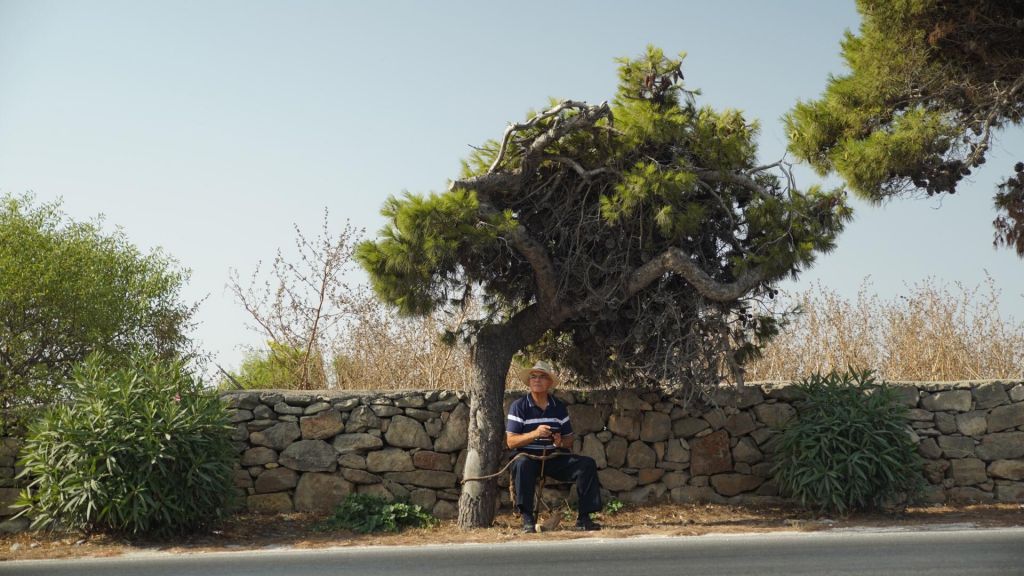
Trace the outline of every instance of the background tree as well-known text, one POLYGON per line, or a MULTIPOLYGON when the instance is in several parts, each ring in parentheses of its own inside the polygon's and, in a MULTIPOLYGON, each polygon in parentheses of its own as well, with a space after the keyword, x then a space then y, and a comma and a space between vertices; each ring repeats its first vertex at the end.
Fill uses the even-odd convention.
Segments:
MULTIPOLYGON (((799 103, 786 118, 791 151, 823 174, 838 173, 860 197, 876 202, 907 194, 954 194, 960 181, 984 161, 995 133, 1001 128, 1020 125, 1024 108, 1024 2, 999 0, 917 1, 857 0, 862 20, 859 34, 847 33, 840 46, 851 73, 831 78, 821 99, 799 103)), ((995 243, 1013 247, 1024 258, 1024 164, 1019 163, 996 195, 995 243)))
POLYGON ((328 213, 325 208, 320 234, 310 239, 295 225, 298 259, 287 259, 279 249, 267 278, 261 278, 260 265, 252 273, 248 286, 243 287, 236 271, 231 272, 228 287, 252 318, 255 330, 262 333, 269 343, 267 349, 249 351, 240 380, 243 385, 259 388, 274 387, 305 389, 321 389, 329 387, 325 359, 329 358, 330 343, 347 317, 351 316, 360 294, 342 279, 352 267, 352 252, 361 232, 348 224, 336 235, 329 230, 328 213))
MULTIPOLYGON (((500 141, 490 141, 470 155, 462 175, 446 193, 388 199, 382 211, 389 221, 376 241, 359 244, 357 258, 369 272, 377 294, 407 314, 425 315, 439 308, 458 308, 474 295, 481 297, 483 314, 465 323, 461 335, 471 341, 474 360, 466 476, 478 476, 497 470, 504 438, 502 404, 505 379, 514 355, 530 346, 530 355, 548 356, 591 380, 686 385, 716 383, 724 365, 739 367, 776 328, 772 318, 755 313, 757 299, 774 295, 773 283, 808 266, 817 252, 829 250, 849 215, 842 191, 797 190, 780 164, 757 165, 754 123, 748 123, 738 111, 698 107, 682 83, 681 61, 668 58, 651 46, 638 60, 620 60, 618 93, 612 105, 562 101, 507 129, 500 141)), ((463 487, 458 522, 461 527, 487 526, 493 521, 495 483, 473 482, 463 487)))
POLYGON ((102 220, 88 223, 73 222, 61 211, 59 203, 34 205, 32 195, 0 196, 0 411, 0 434, 20 429, 27 408, 47 406, 63 397, 73 366, 93 352, 103 352, 115 363, 137 349, 154 350, 163 357, 194 353, 186 334, 197 306, 182 303, 180 293, 189 273, 159 250, 145 255, 132 245, 120 229, 108 234, 101 229, 102 220))

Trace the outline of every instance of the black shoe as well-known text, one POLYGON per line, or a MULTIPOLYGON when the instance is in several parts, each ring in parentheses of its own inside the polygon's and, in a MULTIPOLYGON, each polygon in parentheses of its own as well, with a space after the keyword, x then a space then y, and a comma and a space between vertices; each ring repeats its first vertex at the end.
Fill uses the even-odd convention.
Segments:
POLYGON ((521 532, 524 534, 529 534, 536 533, 536 528, 535 524, 530 523, 529 525, 524 523, 521 532))
POLYGON ((589 519, 584 520, 578 520, 574 528, 577 531, 598 531, 602 529, 601 525, 589 519))

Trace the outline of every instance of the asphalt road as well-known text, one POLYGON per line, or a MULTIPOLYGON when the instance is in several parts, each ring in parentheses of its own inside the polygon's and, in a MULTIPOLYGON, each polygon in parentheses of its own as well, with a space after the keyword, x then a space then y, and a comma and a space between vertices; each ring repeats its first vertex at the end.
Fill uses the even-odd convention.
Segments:
POLYGON ((480 576, 566 574, 633 576, 669 575, 732 576, 822 576, 863 574, 893 576, 961 576, 965 575, 1024 576, 1024 528, 963 531, 780 533, 770 534, 671 538, 593 539, 514 544, 353 548, 188 554, 144 554, 108 559, 0 563, 0 574, 60 576, 167 576, 172 575, 235 576, 376 575, 403 574, 422 576, 480 576))

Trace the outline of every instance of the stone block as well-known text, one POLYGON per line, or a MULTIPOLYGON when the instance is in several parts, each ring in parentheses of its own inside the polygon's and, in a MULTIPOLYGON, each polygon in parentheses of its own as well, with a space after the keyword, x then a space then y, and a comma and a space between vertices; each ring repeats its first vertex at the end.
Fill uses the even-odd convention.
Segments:
POLYGON ((988 415, 988 432, 993 433, 1011 429, 1024 425, 1024 403, 1017 403, 1009 405, 993 408, 988 415))
POLYGON ((990 461, 1005 459, 1011 459, 1024 457, 1024 432, 1003 432, 984 436, 976 451, 977 456, 983 460, 990 461))
POLYGON ((404 448, 414 448, 429 449, 433 447, 433 443, 421 423, 414 419, 403 415, 396 415, 391 418, 390 424, 384 436, 386 441, 389 445, 404 448))
POLYGON ((945 411, 958 412, 966 412, 971 410, 972 398, 971 391, 960 389, 935 392, 927 395, 922 398, 920 402, 922 407, 933 412, 945 411))
POLYGON ((755 490, 764 482, 763 478, 751 475, 737 474, 720 474, 711 476, 710 482, 715 491, 724 496, 734 496, 745 492, 749 492, 755 490))
POLYGON ((599 432, 605 428, 605 411, 598 407, 584 404, 574 404, 567 407, 574 433, 578 435, 585 435, 595 432, 599 432))
POLYGON ((894 394, 896 402, 902 405, 912 409, 916 407, 918 403, 920 394, 916 386, 892 385, 891 388, 894 394))
POLYGON ((662 479, 662 483, 670 490, 686 485, 686 484, 689 479, 689 474, 681 471, 672 471, 665 474, 662 479))
POLYGON ((925 438, 918 444, 918 452, 924 457, 930 459, 936 459, 942 457, 942 450, 938 445, 934 438, 925 438))
POLYGON ((653 483, 658 481, 666 474, 666 470, 658 468, 641 468, 637 473, 638 482, 641 486, 653 483))
POLYGON ((709 487, 684 486, 670 490, 670 494, 671 502, 679 504, 706 503, 724 503, 725 499, 709 487))
POLYGON ((332 407, 330 403, 325 401, 317 401, 305 407, 302 413, 307 416, 317 414, 325 410, 331 409, 332 407))
POLYGON ((395 406, 403 408, 423 408, 426 404, 425 396, 418 394, 410 394, 408 395, 404 395, 395 400, 395 406))
POLYGON ((640 436, 641 422, 641 413, 637 411, 623 411, 613 413, 609 416, 608 423, 608 430, 631 441, 638 440, 640 436))
POLYGON ((907 411, 907 419, 914 422, 934 422, 934 413, 927 410, 914 408, 907 411))
POLYGON ((282 492, 290 490, 296 486, 298 481, 298 473, 288 468, 280 467, 273 469, 267 470, 259 475, 256 479, 254 487, 257 494, 278 492, 282 492))
POLYGON ((637 478, 629 475, 615 468, 606 468, 598 471, 598 475, 599 481, 602 487, 613 492, 620 492, 630 490, 637 486, 638 482, 637 478))
POLYGON ((303 414, 303 407, 290 405, 283 401, 274 404, 273 408, 274 412, 280 415, 287 415, 298 416, 303 414))
POLYGON ((998 382, 994 382, 981 385, 973 390, 973 396, 976 408, 981 410, 993 408, 1008 403, 1010 399, 1006 391, 1005 384, 998 382))
POLYGON ((951 489, 947 492, 948 498, 951 502, 960 503, 992 503, 995 499, 993 494, 973 487, 957 487, 951 489))
POLYGON ((995 487, 995 500, 1001 502, 1024 502, 1024 483, 998 483, 995 487))
POLYGON ((950 468, 950 461, 946 460, 934 460, 923 463, 923 473, 927 481, 932 484, 941 484, 944 480, 946 471, 950 468))
POLYGON ((620 492, 618 496, 619 500, 627 504, 640 505, 650 503, 655 501, 657 497, 657 492, 654 486, 647 485, 638 487, 628 491, 620 492))
POLYGON ((751 438, 745 437, 740 439, 736 446, 732 449, 733 459, 737 462, 741 462, 751 464, 759 462, 764 458, 763 454, 758 448, 755 442, 751 438))
POLYGON ((457 397, 453 396, 451 397, 435 401, 427 405, 427 409, 436 412, 447 412, 451 411, 459 405, 460 405, 460 401, 457 397))
POLYGON ((975 456, 975 443, 972 438, 960 436, 939 436, 937 439, 939 447, 943 450, 944 457, 952 459, 956 459, 975 456))
POLYGON ((640 434, 640 439, 646 442, 657 442, 667 440, 672 430, 672 425, 671 418, 666 414, 660 412, 648 411, 643 416, 640 434))
POLYGON ((381 418, 386 418, 405 413, 404 409, 390 405, 372 405, 371 408, 375 415, 381 418))
POLYGON ((724 411, 720 409, 713 409, 702 414, 702 418, 710 425, 711 429, 716 431, 720 429, 725 425, 726 415, 724 411))
POLYGON ((392 501, 396 499, 393 493, 383 484, 363 484, 354 486, 356 494, 376 496, 387 501, 392 501))
POLYGON ((435 451, 448 453, 455 452, 466 448, 468 441, 469 409, 466 404, 458 403, 451 412, 451 414, 441 430, 437 439, 433 445, 435 451))
POLYGON ((656 455, 653 449, 642 441, 638 440, 630 444, 627 451, 627 466, 631 468, 653 468, 656 463, 656 455))
POLYGON ((367 466, 365 456, 354 453, 344 453, 338 459, 339 467, 352 469, 365 470, 367 466))
POLYGON ((457 479, 454 473, 441 471, 419 470, 407 472, 394 472, 385 474, 385 478, 394 482, 427 488, 450 488, 456 486, 457 479))
POLYGON ((782 428, 792 418, 796 416, 796 410, 788 404, 778 403, 773 404, 761 404, 754 407, 754 411, 759 421, 771 428, 778 429, 782 428))
POLYGON ((598 469, 607 468, 607 462, 604 445, 600 441, 595 434, 587 434, 583 439, 582 447, 580 451, 581 455, 589 457, 593 459, 598 469))
POLYGON ((986 412, 979 410, 956 414, 956 419, 958 431, 965 436, 981 436, 986 432, 987 426, 986 412))
POLYGON ((361 432, 371 429, 380 429, 382 422, 380 418, 374 413, 370 407, 361 405, 352 410, 346 423, 345 432, 349 434, 361 432))
POLYGON ((328 408, 321 411, 311 416, 305 416, 300 419, 300 428, 303 439, 325 440, 332 437, 342 432, 345 427, 341 413, 328 407, 331 406, 324 403, 328 408))
POLYGON ((287 392, 283 394, 283 401, 291 406, 306 407, 317 401, 317 397, 312 394, 304 392, 287 392))
POLYGON ((667 441, 666 451, 664 456, 664 460, 670 462, 685 463, 689 462, 691 457, 688 444, 684 439, 678 438, 667 441))
POLYGON ((456 519, 458 515, 458 505, 452 502, 445 500, 438 500, 435 504, 431 512, 434 517, 444 520, 456 519))
POLYGON ((412 458, 408 452, 401 449, 389 448, 387 449, 371 452, 366 455, 367 469, 371 472, 387 472, 410 471, 415 469, 412 458))
POLYGON ((710 428, 710 424, 706 421, 700 418, 687 417, 675 421, 673 424, 673 435, 678 438, 690 438, 702 431, 710 428))
POLYGON ((729 443, 729 437, 726 431, 722 430, 691 442, 691 473, 695 475, 707 475, 732 471, 732 458, 729 443))
POLYGON ((429 489, 416 489, 411 491, 410 498, 410 503, 419 506, 425 510, 431 510, 438 500, 436 491, 429 489))
POLYGON ((440 417, 440 413, 434 412, 428 410, 416 408, 405 408, 404 414, 420 422, 425 422, 440 417))
POLYGON ((279 493, 257 494, 248 496, 246 500, 247 509, 251 512, 259 514, 271 514, 288 513, 293 512, 293 506, 291 497, 287 493, 277 492, 279 493))
POLYGON ((240 409, 238 410, 229 411, 228 416, 228 421, 231 423, 239 423, 249 421, 253 419, 253 412, 246 410, 242 410, 240 409))
POLYGON ((619 468, 625 463, 628 446, 628 442, 620 436, 615 436, 608 441, 605 447, 607 465, 612 468, 619 468))
POLYGON ((1018 459, 1014 460, 997 460, 992 462, 987 468, 988 474, 993 477, 998 478, 1017 481, 1024 480, 1024 460, 1018 459))
POLYGON ((749 412, 740 412, 729 417, 724 424, 725 429, 734 436, 738 437, 748 434, 756 429, 757 425, 749 412))
POLYGON ((240 462, 240 466, 261 466, 270 463, 278 462, 278 454, 273 450, 266 447, 255 447, 247 450, 241 455, 240 462))
POLYGON ((956 486, 969 486, 985 483, 988 479, 985 463, 979 459, 973 458, 964 458, 951 461, 950 474, 956 486))
POLYGON ((302 475, 295 491, 294 504, 296 511, 303 512, 313 512, 326 513, 331 511, 341 503, 353 490, 353 485, 341 476, 336 474, 314 473, 310 472, 302 475))
POLYGON ((1020 402, 1024 401, 1024 384, 1018 384, 1009 391, 1009 396, 1012 402, 1020 402))
POLYGON ((941 434, 952 434, 957 432, 956 418, 951 414, 943 412, 935 413, 935 426, 941 434))
POLYGON ((379 437, 365 433, 348 433, 339 435, 334 438, 333 446, 336 451, 341 454, 345 454, 379 449, 383 447, 384 443, 379 437))
POLYGON ((636 393, 629 391, 622 391, 615 396, 614 405, 615 411, 648 411, 652 409, 651 404, 641 399, 636 393))
POLYGON ((281 465, 298 471, 315 472, 332 471, 336 468, 338 454, 332 446, 323 440, 301 440, 290 445, 281 452, 277 462, 281 465))
POLYGON ((341 398, 332 400, 332 406, 333 406, 340 411, 347 412, 360 405, 361 401, 359 397, 349 397, 345 398, 341 398))
POLYGON ((452 458, 450 454, 441 453, 423 450, 416 452, 412 455, 412 460, 415 467, 421 469, 445 471, 452 471, 452 458))
POLYGON ((250 443, 255 446, 263 446, 279 451, 283 450, 296 440, 301 437, 299 426, 294 423, 288 422, 281 422, 261 431, 253 432, 249 438, 250 443))

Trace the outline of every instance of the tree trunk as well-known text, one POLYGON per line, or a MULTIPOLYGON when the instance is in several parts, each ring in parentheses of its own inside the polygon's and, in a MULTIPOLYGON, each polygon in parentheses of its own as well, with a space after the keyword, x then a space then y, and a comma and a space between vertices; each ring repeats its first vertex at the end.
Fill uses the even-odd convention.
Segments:
MULTIPOLYGON (((493 473, 499 468, 504 440, 504 423, 503 402, 506 376, 516 349, 515 341, 508 326, 489 326, 479 333, 473 356, 474 375, 470 390, 470 410, 467 455, 463 473, 463 477, 482 476, 493 473)), ((492 524, 496 509, 497 487, 495 479, 484 481, 471 481, 463 486, 459 504, 458 526, 462 529, 488 527, 492 524)))

